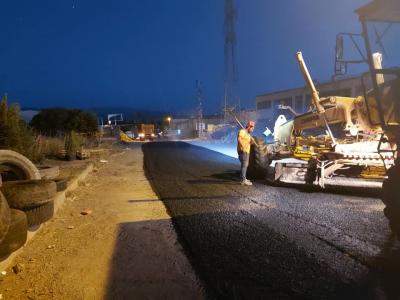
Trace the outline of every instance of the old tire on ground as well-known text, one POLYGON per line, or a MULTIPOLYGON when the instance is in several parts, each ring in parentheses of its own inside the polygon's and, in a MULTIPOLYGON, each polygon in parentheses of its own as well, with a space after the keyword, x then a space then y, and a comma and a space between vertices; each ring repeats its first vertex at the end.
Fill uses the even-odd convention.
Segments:
POLYGON ((258 138, 254 138, 258 146, 252 144, 251 148, 249 160, 249 165, 247 173, 247 177, 254 179, 264 179, 266 176, 269 163, 268 152, 268 147, 262 138, 258 138))
POLYGON ((64 178, 59 178, 54 180, 56 184, 56 188, 57 192, 60 192, 66 190, 68 186, 69 178, 70 177, 62 177, 64 178))
POLYGON ((11 215, 9 206, 3 194, 0 191, 0 244, 3 239, 4 239, 6 235, 10 225, 11 215))
POLYGON ((60 176, 60 171, 59 166, 53 166, 39 165, 41 166, 37 166, 41 176, 41 179, 44 179, 53 180, 60 176))
POLYGON ((0 188, 6 198, 8 203, 11 208, 20 209, 30 208, 39 206, 49 202, 55 196, 56 192, 56 182, 49 180, 20 180, 14 181, 4 182, 2 187, 0 188))
POLYGON ((10 225, 7 233, 5 237, 1 243, 0 241, 0 259, 7 256, 24 245, 27 239, 27 218, 24 212, 19 210, 11 209, 11 216, 10 225))
POLYGON ((0 174, 2 177, 2 181, 17 180, 26 180, 41 179, 39 171, 33 163, 29 159, 22 155, 14 151, 8 150, 0 150, 0 174))
POLYGON ((398 192, 400 184, 400 159, 398 158, 395 165, 388 170, 388 178, 383 182, 382 193, 382 200, 386 206, 384 210, 384 215, 388 218, 390 227, 392 231, 396 234, 400 241, 400 196, 398 192))
POLYGON ((54 201, 52 200, 47 203, 37 207, 23 209, 27 217, 27 219, 28 227, 36 225, 39 225, 49 220, 53 217, 54 213, 54 201))

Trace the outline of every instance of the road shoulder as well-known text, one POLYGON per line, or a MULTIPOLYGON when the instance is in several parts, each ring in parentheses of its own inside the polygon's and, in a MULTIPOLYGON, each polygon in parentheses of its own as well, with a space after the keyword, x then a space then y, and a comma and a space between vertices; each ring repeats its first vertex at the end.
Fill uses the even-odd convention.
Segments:
POLYGON ((15 274, 10 267, 5 275, 0 275, 0 293, 6 299, 48 297, 59 299, 92 299, 111 298, 115 299, 132 298, 179 298, 202 299, 204 295, 202 286, 185 255, 179 243, 170 218, 162 202, 157 198, 143 172, 143 155, 140 147, 135 146, 131 149, 122 151, 111 157, 108 163, 87 178, 67 199, 64 205, 53 219, 24 247, 11 266, 20 265, 20 270, 15 274))

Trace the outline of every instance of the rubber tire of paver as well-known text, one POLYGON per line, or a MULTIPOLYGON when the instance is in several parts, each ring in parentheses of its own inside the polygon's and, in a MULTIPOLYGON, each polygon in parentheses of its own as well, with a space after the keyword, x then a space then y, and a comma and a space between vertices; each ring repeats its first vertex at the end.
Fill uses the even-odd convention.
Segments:
POLYGON ((10 209, 7 201, 3 194, 0 191, 0 244, 3 239, 4 239, 6 235, 10 225, 11 215, 10 209))
POLYGON ((266 176, 269 163, 268 152, 268 147, 265 143, 264 139, 255 137, 254 140, 258 146, 252 144, 249 159, 249 166, 247 172, 247 177, 251 179, 264 179, 266 176))
POLYGON ((44 165, 42 166, 37 166, 37 167, 39 170, 41 177, 41 179, 44 179, 53 180, 59 177, 60 173, 60 170, 58 166, 48 166, 44 165))
POLYGON ((66 190, 68 186, 69 178, 67 177, 63 177, 65 178, 59 178, 54 180, 56 184, 56 188, 57 192, 60 192, 66 190))
POLYGON ((400 158, 398 158, 394 166, 389 169, 387 173, 388 177, 383 183, 382 190, 382 200, 386 206, 384 209, 384 213, 389 221, 389 225, 391 229, 397 236, 400 241, 400 197, 399 193, 400 179, 400 158))
POLYGON ((305 176, 305 180, 306 184, 311 185, 313 185, 314 182, 317 178, 317 160, 313 158, 310 158, 308 162, 307 168, 305 176))
POLYGON ((55 182, 51 180, 21 180, 15 181, 4 182, 2 187, 0 188, 6 198, 8 203, 11 208, 20 209, 31 208, 39 206, 49 202, 55 196, 57 187, 55 182))
MULTIPOLYGON (((29 159, 22 155, 14 151, 8 150, 0 150, 0 165, 4 165, 11 169, 12 172, 18 180, 28 180, 41 179, 39 171, 33 163, 29 159)), ((3 182, 4 184, 5 177, 3 177, 3 182)))
POLYGON ((28 227, 36 225, 39 225, 49 220, 53 217, 54 213, 54 202, 53 200, 49 201, 49 202, 37 207, 23 209, 27 217, 28 227))
POLYGON ((27 239, 27 233, 28 227, 26 214, 20 210, 10 209, 11 216, 10 225, 6 235, 2 242, 0 244, 0 259, 10 255, 13 252, 17 250, 25 244, 27 239))

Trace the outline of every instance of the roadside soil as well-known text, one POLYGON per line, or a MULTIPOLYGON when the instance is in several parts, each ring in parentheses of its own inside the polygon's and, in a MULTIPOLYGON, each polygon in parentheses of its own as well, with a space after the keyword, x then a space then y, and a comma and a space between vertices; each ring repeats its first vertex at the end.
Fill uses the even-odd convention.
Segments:
POLYGON ((69 193, 66 202, 53 219, 43 226, 37 234, 23 249, 6 271, 6 275, 0 275, 0 293, 3 299, 182 299, 204 299, 204 291, 200 282, 183 252, 169 216, 163 204, 154 193, 144 174, 143 167, 143 155, 140 145, 117 152, 110 156, 107 162, 93 172, 73 193, 69 193))

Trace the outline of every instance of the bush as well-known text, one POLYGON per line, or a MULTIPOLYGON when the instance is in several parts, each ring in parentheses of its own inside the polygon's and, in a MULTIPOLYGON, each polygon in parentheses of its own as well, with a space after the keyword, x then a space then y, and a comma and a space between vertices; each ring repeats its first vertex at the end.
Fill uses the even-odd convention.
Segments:
POLYGON ((61 151, 65 149, 65 138, 63 137, 47 137, 41 136, 41 151, 43 156, 47 157, 56 158, 60 156, 61 151))
POLYGON ((40 161, 43 157, 40 152, 40 143, 34 133, 20 117, 19 114, 20 110, 18 104, 8 105, 8 101, 5 95, 0 102, 0 149, 9 149, 20 153, 34 161, 40 161))
POLYGON ((82 142, 80 137, 76 132, 72 131, 65 136, 65 147, 67 159, 75 159, 76 157, 76 152, 80 149, 81 145, 82 142))
POLYGON ((5 95, 0 102, 0 149, 6 149, 13 150, 20 153, 35 162, 40 162, 45 157, 59 157, 61 151, 65 149, 67 153, 67 158, 73 159, 83 143, 90 145, 96 143, 96 137, 97 123, 95 117, 88 113, 77 110, 59 109, 48 109, 43 111, 34 117, 33 123, 40 132, 49 134, 50 136, 39 135, 20 118, 20 110, 18 104, 8 105, 7 97, 5 95), (77 134, 76 131, 69 128, 77 128, 77 130, 89 133, 83 134, 77 134))

